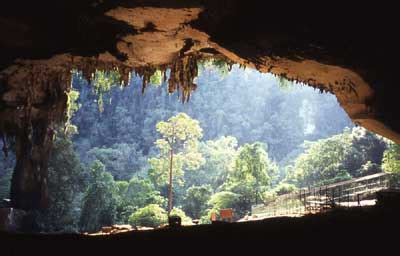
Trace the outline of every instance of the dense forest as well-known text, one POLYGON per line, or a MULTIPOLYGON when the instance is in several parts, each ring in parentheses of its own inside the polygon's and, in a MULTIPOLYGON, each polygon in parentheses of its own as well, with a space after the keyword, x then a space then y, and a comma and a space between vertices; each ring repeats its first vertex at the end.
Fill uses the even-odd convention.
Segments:
MULTIPOLYGON (((184 223, 191 223, 191 219, 198 219, 202 223, 209 223, 211 214, 223 208, 233 208, 237 219, 250 213, 252 205, 268 201, 273 196, 289 192, 301 187, 327 184, 384 171, 397 172, 400 168, 400 150, 399 146, 362 128, 354 126, 332 95, 318 92, 302 84, 296 84, 275 76, 233 66, 231 71, 225 64, 202 63, 199 76, 196 80, 197 90, 192 94, 189 102, 184 104, 179 99, 179 93, 168 94, 162 72, 158 71, 150 78, 150 85, 142 92, 142 79, 133 73, 130 85, 121 87, 115 74, 97 71, 91 85, 77 72, 73 72, 73 91, 69 92, 69 105, 66 124, 58 127, 49 164, 50 209, 35 212, 37 219, 37 231, 50 232, 94 232, 104 226, 116 223, 155 227, 166 223, 168 214, 180 215, 184 223)), ((0 156, 0 197, 8 198, 10 180, 15 158, 11 152, 8 157, 0 156)))

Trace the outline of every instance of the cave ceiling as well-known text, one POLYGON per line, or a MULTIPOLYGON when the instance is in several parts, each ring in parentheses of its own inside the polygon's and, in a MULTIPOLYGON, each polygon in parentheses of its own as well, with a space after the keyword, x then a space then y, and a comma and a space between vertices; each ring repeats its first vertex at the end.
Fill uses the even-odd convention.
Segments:
MULTIPOLYGON (((400 143, 400 126, 397 87, 398 21, 395 8, 389 5, 364 3, 352 5, 331 1, 316 4, 294 3, 290 1, 271 2, 267 1, 189 0, 185 1, 137 0, 87 0, 31 1, 16 0, 8 1, 0 10, 0 131, 7 134, 16 129, 16 135, 27 139, 26 128, 34 123, 50 123, 61 119, 66 100, 65 93, 71 86, 71 69, 79 69, 88 80, 96 69, 105 70, 118 69, 125 84, 129 81, 129 74, 133 70, 147 81, 156 69, 170 69, 169 91, 180 90, 184 101, 197 86, 192 82, 197 74, 197 61, 206 58, 222 58, 227 61, 308 84, 319 90, 335 94, 340 104, 355 123, 400 143)), ((46 135, 38 129, 36 145, 38 152, 46 153, 49 148, 43 146, 46 135)), ((29 163, 33 169, 46 164, 38 158, 36 163, 29 163)), ((26 159, 26 152, 19 156, 26 159)))

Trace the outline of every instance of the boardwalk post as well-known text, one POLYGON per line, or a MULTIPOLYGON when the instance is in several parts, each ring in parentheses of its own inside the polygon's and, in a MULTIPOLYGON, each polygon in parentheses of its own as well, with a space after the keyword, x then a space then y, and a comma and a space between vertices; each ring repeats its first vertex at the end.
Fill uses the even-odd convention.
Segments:
POLYGON ((325 190, 325 208, 328 204, 328 189, 326 185, 325 190))
POLYGON ((348 205, 348 209, 350 206, 350 195, 348 191, 347 193, 348 205))
POLYGON ((323 206, 322 197, 322 187, 320 187, 319 190, 319 196, 318 200, 320 203, 320 208, 319 206, 320 210, 319 208, 320 212, 323 206))
MULTIPOLYGON (((300 207, 301 207, 302 203, 301 190, 300 188, 299 193, 300 207)), ((299 214, 301 212, 301 208, 299 210, 299 214)))
POLYGON ((315 212, 316 210, 318 206, 317 207, 316 195, 315 188, 313 188, 314 202, 314 208, 315 212))

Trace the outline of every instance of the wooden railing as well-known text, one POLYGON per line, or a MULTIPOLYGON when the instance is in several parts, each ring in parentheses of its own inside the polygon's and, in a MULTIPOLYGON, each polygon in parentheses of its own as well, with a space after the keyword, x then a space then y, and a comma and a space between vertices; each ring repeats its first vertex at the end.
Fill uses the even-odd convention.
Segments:
POLYGON ((375 203, 375 196, 376 192, 386 189, 390 187, 390 175, 385 173, 379 173, 367 176, 324 186, 303 188, 293 192, 275 197, 272 201, 266 204, 252 206, 252 214, 262 217, 283 216, 296 216, 303 215, 307 213, 314 213, 324 211, 336 207, 350 207, 368 205, 375 203))

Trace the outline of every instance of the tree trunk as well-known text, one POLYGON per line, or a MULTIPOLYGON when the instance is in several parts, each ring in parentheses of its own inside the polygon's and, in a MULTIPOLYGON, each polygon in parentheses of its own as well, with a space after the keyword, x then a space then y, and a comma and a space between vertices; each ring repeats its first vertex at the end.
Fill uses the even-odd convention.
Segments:
POLYGON ((172 181, 173 159, 173 151, 171 148, 170 153, 170 160, 169 177, 169 187, 168 204, 168 216, 169 216, 172 209, 172 199, 173 195, 172 186, 172 181))

